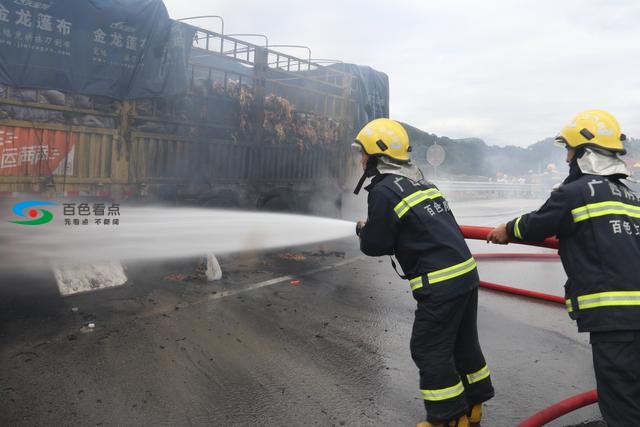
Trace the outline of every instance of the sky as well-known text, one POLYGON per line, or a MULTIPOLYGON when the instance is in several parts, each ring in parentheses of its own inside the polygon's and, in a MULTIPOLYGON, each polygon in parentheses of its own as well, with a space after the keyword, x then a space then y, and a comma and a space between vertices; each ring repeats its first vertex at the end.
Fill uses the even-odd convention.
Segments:
MULTIPOLYGON (((311 48, 313 58, 328 58, 372 67, 387 74, 390 81, 390 117, 410 124, 430 133, 455 138, 480 137, 489 144, 526 146, 556 134, 577 113, 586 109, 607 109, 619 119, 623 132, 632 137, 640 137, 640 1, 634 0, 447 0, 293 1, 279 0, 257 1, 229 0, 163 0, 173 19, 199 15, 222 15, 226 33, 259 33, 267 36, 270 45, 283 44, 307 45, 311 48)), ((220 20, 212 18, 189 21, 194 24, 220 33, 220 20)), ((284 52, 306 57, 306 51, 281 48, 284 52)), ((257 44, 263 43, 262 38, 243 38, 257 44)))

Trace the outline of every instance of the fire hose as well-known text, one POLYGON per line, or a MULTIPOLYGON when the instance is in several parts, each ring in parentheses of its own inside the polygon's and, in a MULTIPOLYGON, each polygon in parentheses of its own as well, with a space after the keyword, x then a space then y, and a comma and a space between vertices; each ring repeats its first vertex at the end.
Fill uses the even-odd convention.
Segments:
POLYGON ((543 300, 557 303, 565 305, 565 300, 562 296, 555 295, 534 291, 518 288, 508 286, 484 281, 480 281, 480 286, 483 288, 490 289, 502 292, 543 300))
POLYGON ((557 254, 547 253, 480 253, 473 255, 475 259, 498 259, 502 260, 507 259, 534 259, 545 260, 556 260, 560 258, 557 254))
POLYGON ((537 427, 542 426, 555 419, 570 412, 574 411, 585 406, 596 403, 598 399, 596 390, 592 390, 571 397, 556 403, 538 412, 519 424, 518 427, 537 427))
MULTIPOLYGON (((596 403, 598 399, 596 390, 592 390, 568 398, 552 405, 536 413, 520 423, 518 427, 540 427, 566 414, 588 405, 596 403)), ((488 282, 481 281, 479 286, 489 289, 553 302, 565 305, 565 299, 560 296, 522 289, 488 282)), ((510 253, 498 254, 492 253, 490 254, 474 254, 474 258, 479 259, 532 259, 547 260, 557 258, 557 254, 517 253, 510 253)), ((485 240, 492 229, 488 227, 468 226, 460 226, 463 236, 468 239, 485 240)), ((549 238, 542 242, 536 243, 522 243, 528 245, 558 249, 558 240, 554 238, 549 238)))
MULTIPOLYGON (((464 226, 460 226, 462 232, 465 238, 485 241, 488 234, 491 232, 492 228, 488 227, 472 226, 464 226)), ((557 239, 553 238, 548 238, 541 242, 522 243, 531 246, 535 246, 544 247, 552 249, 558 249, 559 243, 557 239)))
MULTIPOLYGON (((564 305, 566 300, 563 297, 540 292, 517 288, 484 281, 480 281, 480 287, 508 293, 558 303, 564 305)), ((474 254, 474 258, 480 259, 558 259, 558 254, 540 253, 484 253, 482 254, 474 254)), ((471 226, 460 226, 461 230, 465 238, 479 240, 486 240, 486 236, 490 233, 491 228, 487 227, 471 226)), ((554 238, 549 238, 542 242, 530 244, 532 245, 554 249, 558 249, 558 240, 554 238)))

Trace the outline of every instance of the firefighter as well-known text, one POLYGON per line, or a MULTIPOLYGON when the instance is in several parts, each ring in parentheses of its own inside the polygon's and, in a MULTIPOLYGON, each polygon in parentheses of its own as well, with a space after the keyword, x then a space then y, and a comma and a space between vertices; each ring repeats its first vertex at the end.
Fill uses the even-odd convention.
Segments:
POLYGON ((599 110, 588 110, 578 114, 561 131, 555 140, 566 147, 569 175, 560 187, 552 192, 549 198, 541 208, 497 227, 487 236, 487 241, 503 244, 513 241, 540 241, 547 237, 556 235, 560 241, 559 253, 568 279, 565 286, 566 305, 571 318, 577 321, 578 331, 590 333, 599 404, 603 416, 609 427, 640 426, 640 195, 634 193, 621 181, 629 176, 628 166, 617 156, 626 153, 622 143, 625 139, 617 120, 607 112, 599 110))
POLYGON ((427 414, 427 421, 419 423, 417 427, 442 426, 479 426, 482 413, 482 403, 493 397, 494 393, 487 364, 480 347, 477 329, 477 307, 479 280, 476 265, 447 202, 437 187, 424 179, 421 171, 410 160, 410 147, 408 134, 402 125, 390 119, 377 119, 368 123, 357 135, 354 146, 360 150, 363 173, 354 193, 358 194, 366 178, 372 178, 368 187, 368 216, 366 221, 359 221, 356 228, 362 253, 371 256, 395 255, 404 273, 417 305, 410 344, 411 355, 419 370, 421 392, 427 414))

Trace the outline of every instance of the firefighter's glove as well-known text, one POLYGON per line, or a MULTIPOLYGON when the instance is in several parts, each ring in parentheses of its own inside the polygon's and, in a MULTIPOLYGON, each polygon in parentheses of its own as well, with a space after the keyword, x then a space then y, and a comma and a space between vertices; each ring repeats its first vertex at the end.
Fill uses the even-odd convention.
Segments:
POLYGON ((364 227, 366 225, 366 221, 358 221, 356 225, 356 235, 359 236, 361 231, 364 227))

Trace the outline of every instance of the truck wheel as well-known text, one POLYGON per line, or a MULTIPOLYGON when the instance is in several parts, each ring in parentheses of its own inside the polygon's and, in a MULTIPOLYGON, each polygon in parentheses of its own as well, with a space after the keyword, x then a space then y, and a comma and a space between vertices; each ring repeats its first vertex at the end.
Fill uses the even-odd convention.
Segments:
POLYGON ((265 196, 258 201, 257 208, 259 210, 273 212, 292 212, 296 211, 296 204, 294 200, 290 198, 286 198, 281 195, 276 194, 274 195, 269 195, 265 196))

